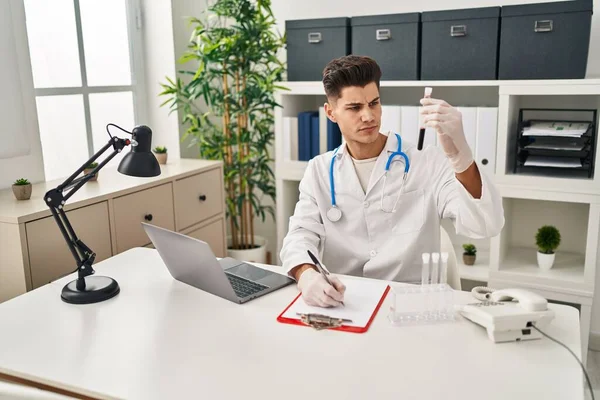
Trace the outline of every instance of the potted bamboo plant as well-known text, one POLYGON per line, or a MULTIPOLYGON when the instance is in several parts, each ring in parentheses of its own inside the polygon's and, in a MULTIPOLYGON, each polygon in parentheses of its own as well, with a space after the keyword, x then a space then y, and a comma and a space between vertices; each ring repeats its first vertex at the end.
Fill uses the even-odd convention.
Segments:
POLYGON ((17 200, 26 200, 30 199, 32 192, 32 184, 25 178, 20 178, 15 181, 12 186, 13 194, 17 200))
POLYGON ((276 56, 286 40, 275 31, 276 22, 272 13, 270 0, 216 0, 201 17, 189 19, 194 30, 187 48, 179 62, 188 66, 176 79, 167 78, 160 95, 168 98, 162 105, 168 105, 172 111, 178 111, 186 131, 181 140, 190 138, 192 146, 197 146, 200 158, 222 160, 224 165, 224 180, 229 233, 228 256, 247 261, 266 262, 266 240, 254 233, 254 217, 260 217, 264 221, 267 213, 274 217, 273 206, 263 204, 263 198, 275 198, 274 174, 271 165, 273 160, 270 152, 274 135, 274 107, 278 107, 274 94, 275 90, 284 88, 277 85, 282 79, 284 65, 276 56))
POLYGON ((535 238, 538 249, 537 256, 538 267, 543 270, 548 270, 552 268, 555 258, 555 251, 561 241, 561 237, 560 233, 556 227, 549 225, 544 225, 538 229, 535 238))

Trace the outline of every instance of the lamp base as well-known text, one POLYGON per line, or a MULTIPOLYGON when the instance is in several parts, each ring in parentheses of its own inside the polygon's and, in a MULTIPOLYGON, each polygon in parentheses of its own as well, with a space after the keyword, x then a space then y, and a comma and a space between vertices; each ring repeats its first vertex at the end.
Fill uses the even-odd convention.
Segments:
POLYGON ((111 278, 103 276, 88 276, 84 278, 73 280, 63 287, 61 297, 63 301, 73 304, 88 304, 100 302, 107 300, 119 294, 120 288, 117 282, 111 278), (82 284, 82 279, 86 283, 82 284))

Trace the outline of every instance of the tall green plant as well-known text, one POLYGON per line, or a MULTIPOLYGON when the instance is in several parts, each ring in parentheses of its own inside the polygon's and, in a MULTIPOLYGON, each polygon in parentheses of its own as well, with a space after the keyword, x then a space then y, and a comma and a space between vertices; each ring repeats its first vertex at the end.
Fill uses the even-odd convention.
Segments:
POLYGON ((168 78, 161 95, 169 98, 162 104, 179 111, 186 131, 182 139, 192 138, 191 144, 198 146, 200 158, 224 160, 224 177, 227 196, 227 210, 232 238, 232 249, 254 248, 254 216, 260 216, 264 222, 266 212, 274 216, 273 206, 262 205, 261 196, 267 196, 275 200, 274 174, 269 164, 273 161, 268 149, 273 141, 274 107, 279 106, 274 97, 275 90, 284 88, 277 85, 282 79, 284 65, 277 57, 277 52, 284 46, 285 38, 276 33, 274 29, 276 22, 271 10, 271 0, 217 0, 208 7, 202 18, 191 18, 190 23, 194 29, 186 51, 179 63, 192 65, 193 69, 178 71, 184 76, 175 80, 168 78), (201 108, 197 102, 200 98, 205 101, 206 109, 201 108))

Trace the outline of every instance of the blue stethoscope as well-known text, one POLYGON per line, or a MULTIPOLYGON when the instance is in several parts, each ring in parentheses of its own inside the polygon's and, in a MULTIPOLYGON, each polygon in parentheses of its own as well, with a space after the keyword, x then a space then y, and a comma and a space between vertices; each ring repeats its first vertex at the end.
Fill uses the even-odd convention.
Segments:
MULTIPOLYGON (((392 213, 396 212, 396 207, 404 186, 406 180, 410 165, 408 157, 402 150, 402 141, 400 135, 396 133, 395 135, 398 141, 398 146, 397 151, 390 154, 386 163, 384 176, 383 177, 383 185, 380 208, 385 212, 392 213), (387 175, 390 169, 392 161, 397 156, 401 156, 404 160, 404 173, 401 187, 399 191, 393 206, 391 209, 386 209, 383 205, 383 198, 384 198, 387 175)), ((336 222, 340 220, 342 216, 342 212, 337 205, 335 193, 334 176, 334 163, 341 145, 334 152, 330 164, 329 178, 330 182, 331 198, 331 207, 327 212, 327 218, 332 222, 336 222)))

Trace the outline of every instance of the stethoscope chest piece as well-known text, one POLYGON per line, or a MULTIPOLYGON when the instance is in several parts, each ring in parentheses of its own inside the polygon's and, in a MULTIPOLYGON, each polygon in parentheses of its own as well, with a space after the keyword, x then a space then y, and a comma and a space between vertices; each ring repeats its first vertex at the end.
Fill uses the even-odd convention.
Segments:
POLYGON ((341 211, 338 207, 334 206, 327 211, 327 218, 332 222, 336 222, 340 220, 342 216, 342 212, 341 211))

